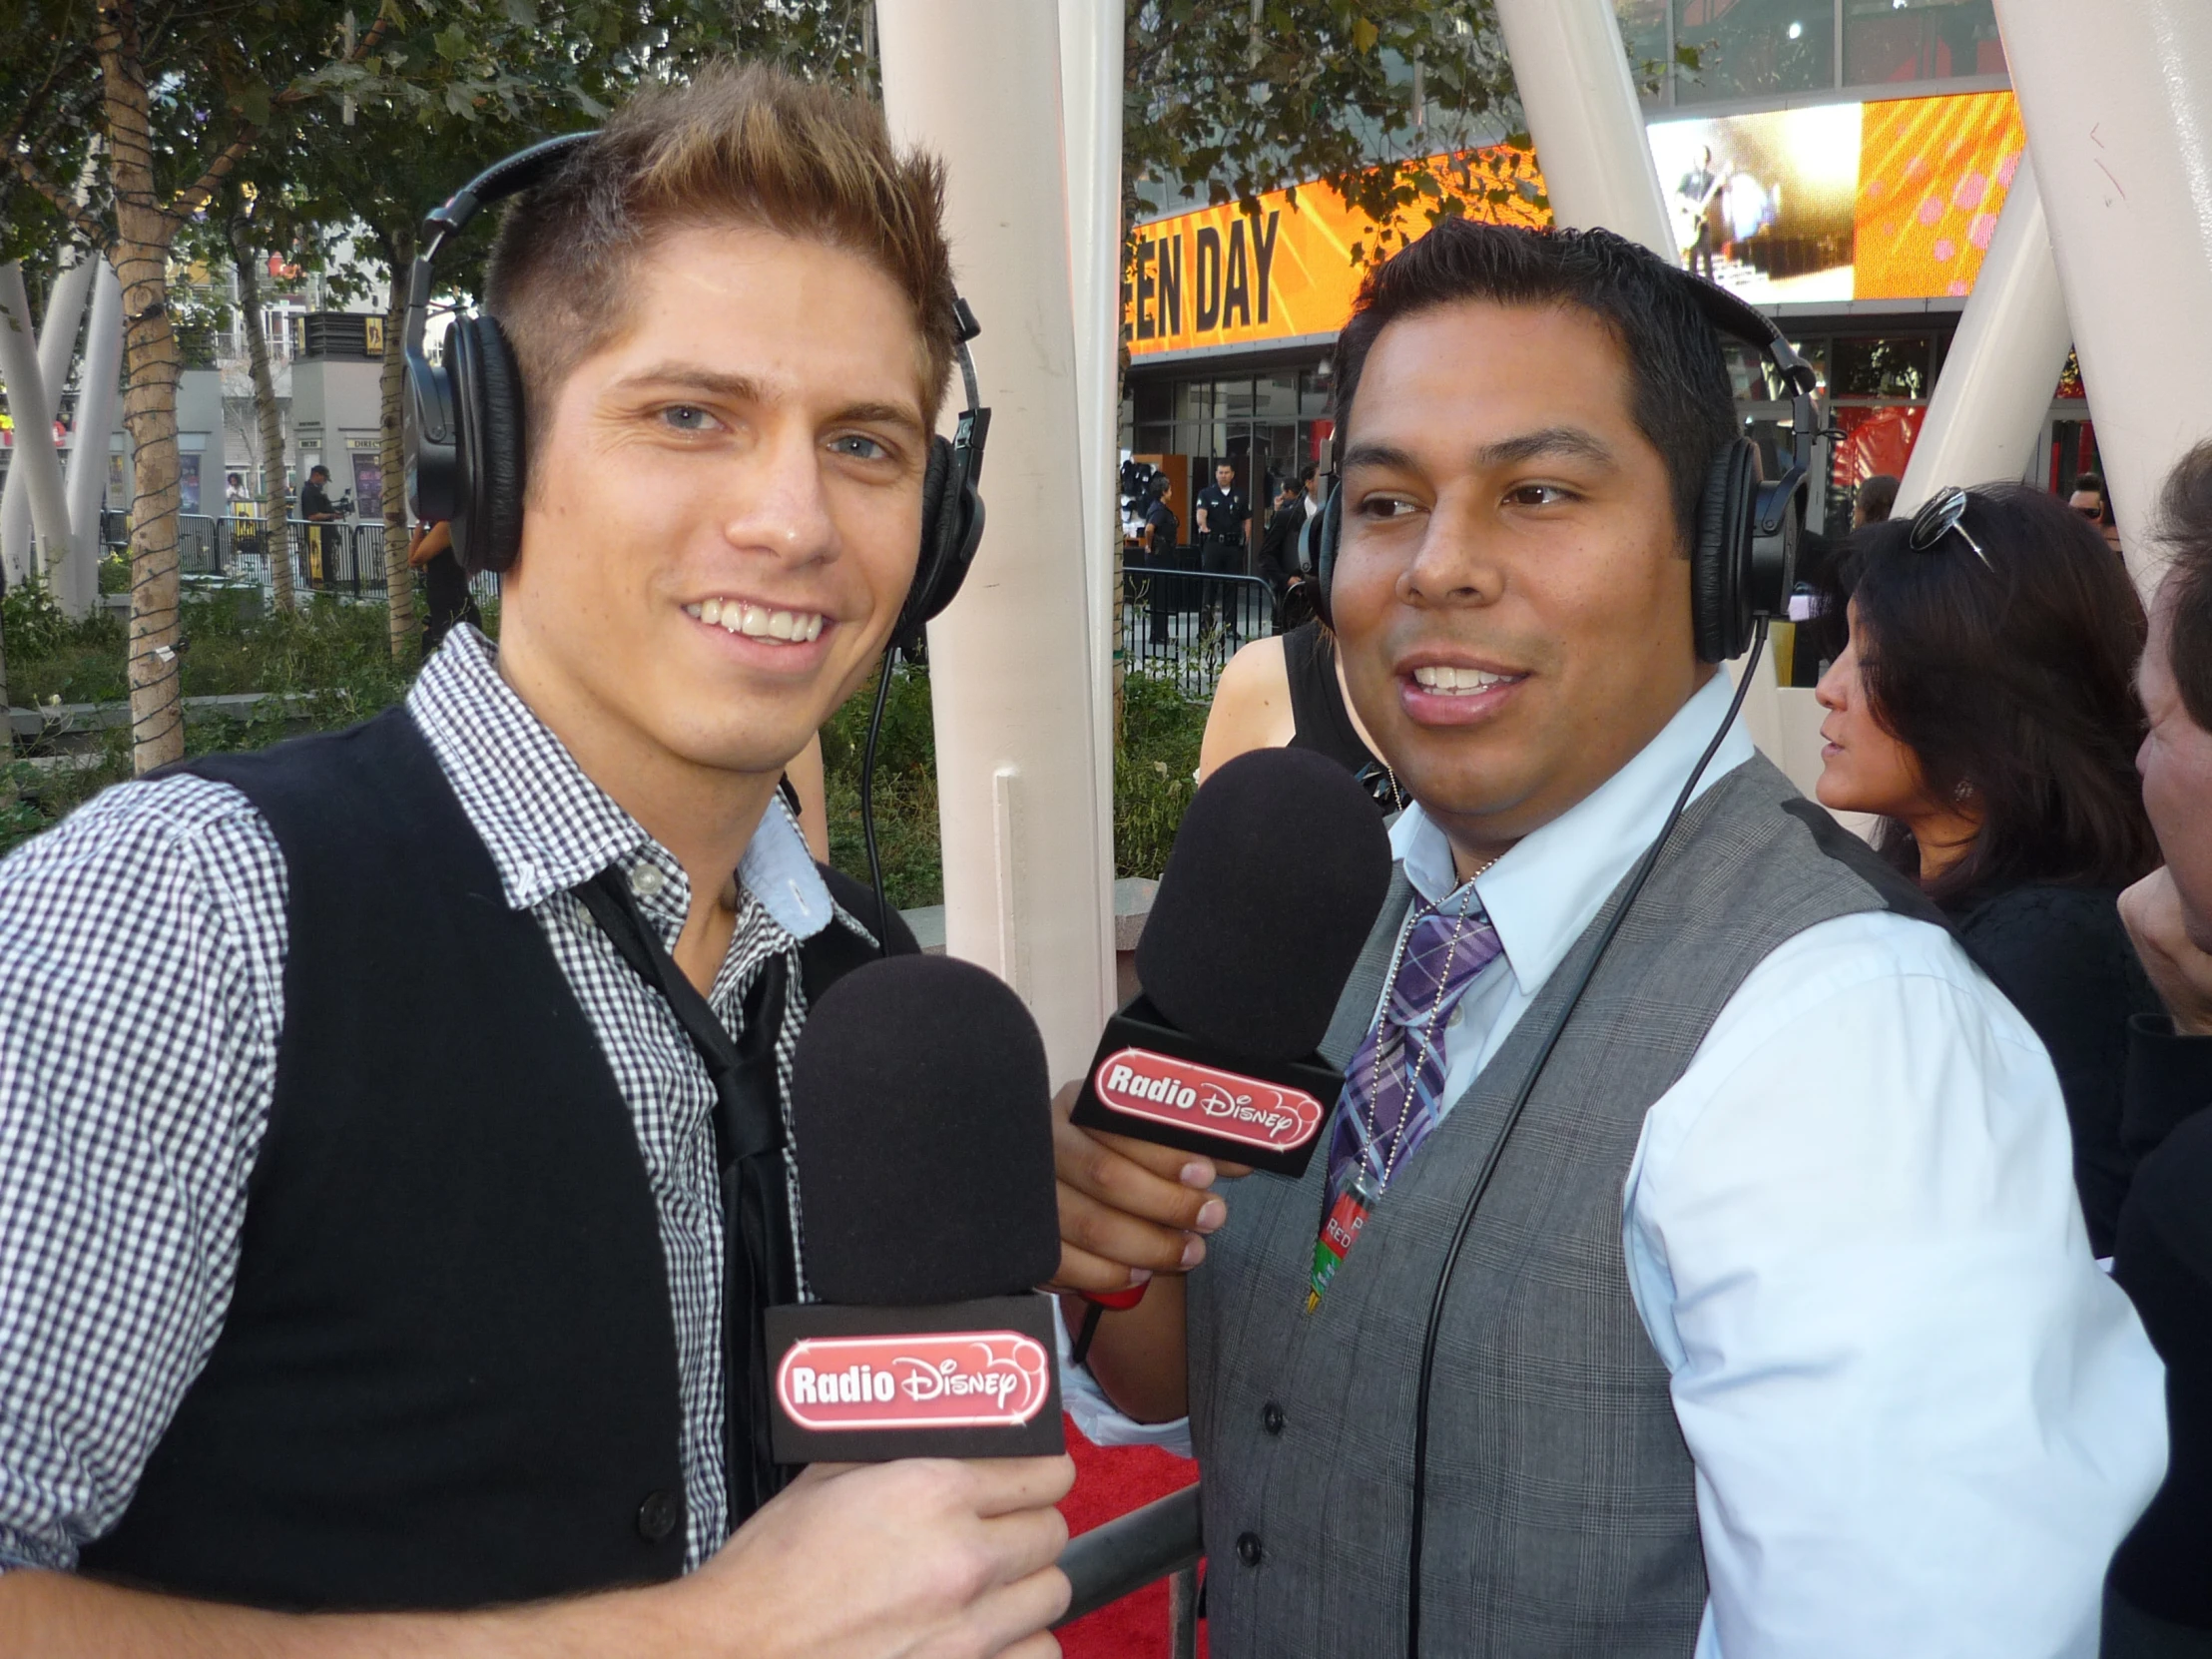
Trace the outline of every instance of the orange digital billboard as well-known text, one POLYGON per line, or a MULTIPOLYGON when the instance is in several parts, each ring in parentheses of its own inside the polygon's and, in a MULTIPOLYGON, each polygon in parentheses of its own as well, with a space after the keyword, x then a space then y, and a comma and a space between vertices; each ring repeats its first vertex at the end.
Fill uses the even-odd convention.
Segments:
MULTIPOLYGON (((1757 303, 1962 296, 1970 290, 2026 143, 2013 95, 1995 92, 1830 105, 1653 123, 1647 133, 1683 260, 1757 303)), ((1122 287, 1123 335, 1132 356, 1333 335, 1348 315, 1379 228, 1324 186, 1263 195, 1252 215, 1232 203, 1171 216, 1138 227, 1122 287)), ((1501 146, 1475 153, 1469 216, 1536 227, 1550 222, 1535 156, 1501 146)), ((1426 214, 1402 211, 1391 230, 1418 235, 1426 214)), ((1448 177, 1454 158, 1438 155, 1428 165, 1448 177)))
POLYGON ((1683 259, 1756 303, 1961 296, 1969 292, 2026 143, 2013 95, 1997 92, 1854 103, 1651 124, 1648 137, 1683 259))
MULTIPOLYGON (((1122 284, 1123 336, 1133 357, 1194 348, 1334 334, 1349 314, 1365 266, 1355 253, 1376 248, 1379 227, 1325 186, 1262 195, 1254 215, 1231 203, 1188 212, 1138 227, 1122 284)), ((1468 216, 1529 225, 1549 223, 1540 181, 1529 153, 1501 146, 1477 153, 1471 181, 1482 188, 1462 197, 1468 216)), ((1416 234, 1428 221, 1418 208, 1400 212, 1392 231, 1416 234)), ((1453 157, 1430 157, 1429 167, 1448 180, 1453 157)))

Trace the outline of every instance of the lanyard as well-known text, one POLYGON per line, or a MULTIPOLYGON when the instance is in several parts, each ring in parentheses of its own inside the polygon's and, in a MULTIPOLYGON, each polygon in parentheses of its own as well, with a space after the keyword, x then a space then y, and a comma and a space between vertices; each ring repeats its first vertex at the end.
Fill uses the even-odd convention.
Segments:
POLYGON ((714 1119, 725 1226, 724 1325, 726 1477, 731 1531, 775 1494, 786 1479, 769 1450, 770 1400, 762 1317, 767 1307, 796 1301, 796 1274, 783 1154, 786 1139, 775 1062, 775 1040, 783 1019, 786 964, 781 954, 767 961, 744 1001, 741 1038, 735 1040, 642 915, 622 874, 611 866, 574 891, 634 972, 662 998, 690 1038, 717 1091, 714 1119))

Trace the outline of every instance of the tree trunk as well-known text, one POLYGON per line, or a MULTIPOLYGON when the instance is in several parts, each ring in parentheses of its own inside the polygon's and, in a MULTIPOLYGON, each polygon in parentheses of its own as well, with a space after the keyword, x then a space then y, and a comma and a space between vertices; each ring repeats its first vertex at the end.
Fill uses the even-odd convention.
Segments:
POLYGON ((286 613, 296 608, 288 540, 288 494, 284 473, 280 412, 276 401, 259 300, 259 274, 242 215, 230 220, 231 245, 239 280, 241 309, 244 320, 265 471, 263 507, 265 553, 271 562, 274 604, 286 613))
POLYGON ((152 167, 150 121, 135 0, 104 0, 96 13, 95 49, 98 55, 116 219, 113 260, 122 287, 126 329, 125 421, 135 447, 128 666, 135 770, 139 775, 183 757, 184 732, 178 656, 179 604, 178 516, 180 501, 176 400, 181 358, 168 313, 166 264, 176 227, 157 195, 152 167))
POLYGON ((389 635, 392 658, 401 663, 411 662, 420 649, 413 602, 413 577, 408 561, 408 536, 402 415, 404 376, 403 336, 407 272, 413 256, 413 234, 409 229, 385 241, 390 276, 383 340, 380 431, 389 635))

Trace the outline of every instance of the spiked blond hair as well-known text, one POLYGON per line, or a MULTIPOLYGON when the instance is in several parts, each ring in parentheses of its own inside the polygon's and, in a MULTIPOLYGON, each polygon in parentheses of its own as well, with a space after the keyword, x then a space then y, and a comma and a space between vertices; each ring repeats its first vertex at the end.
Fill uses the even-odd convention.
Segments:
POLYGON ((933 424, 955 351, 954 286, 942 222, 943 170, 935 157, 894 147, 879 110, 858 96, 802 82, 770 68, 723 59, 685 83, 651 86, 623 105, 597 137, 570 154, 551 176, 509 205, 501 223, 487 274, 487 306, 513 344, 524 382, 526 434, 533 449, 547 410, 574 365, 621 330, 631 273, 660 236, 678 229, 731 224, 751 225, 850 252, 878 269, 908 296, 921 346, 924 414, 933 424))

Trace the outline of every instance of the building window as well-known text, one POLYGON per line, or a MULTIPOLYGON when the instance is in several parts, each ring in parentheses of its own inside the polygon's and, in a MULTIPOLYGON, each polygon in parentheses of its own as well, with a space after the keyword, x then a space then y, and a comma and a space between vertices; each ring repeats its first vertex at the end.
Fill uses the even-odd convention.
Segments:
POLYGON ((1672 56, 1668 30, 1668 0, 1616 0, 1616 13, 1640 99, 1647 104, 1665 103, 1668 66, 1672 56))
POLYGON ((1991 0, 1844 0, 1844 80, 1847 85, 1859 86, 2003 75, 2006 67, 1991 0))
POLYGON ((1674 77, 1676 103, 1683 104, 1783 95, 1825 89, 1835 86, 1836 0, 1673 0, 1676 48, 1695 50, 1699 68, 1677 67, 1674 77))

